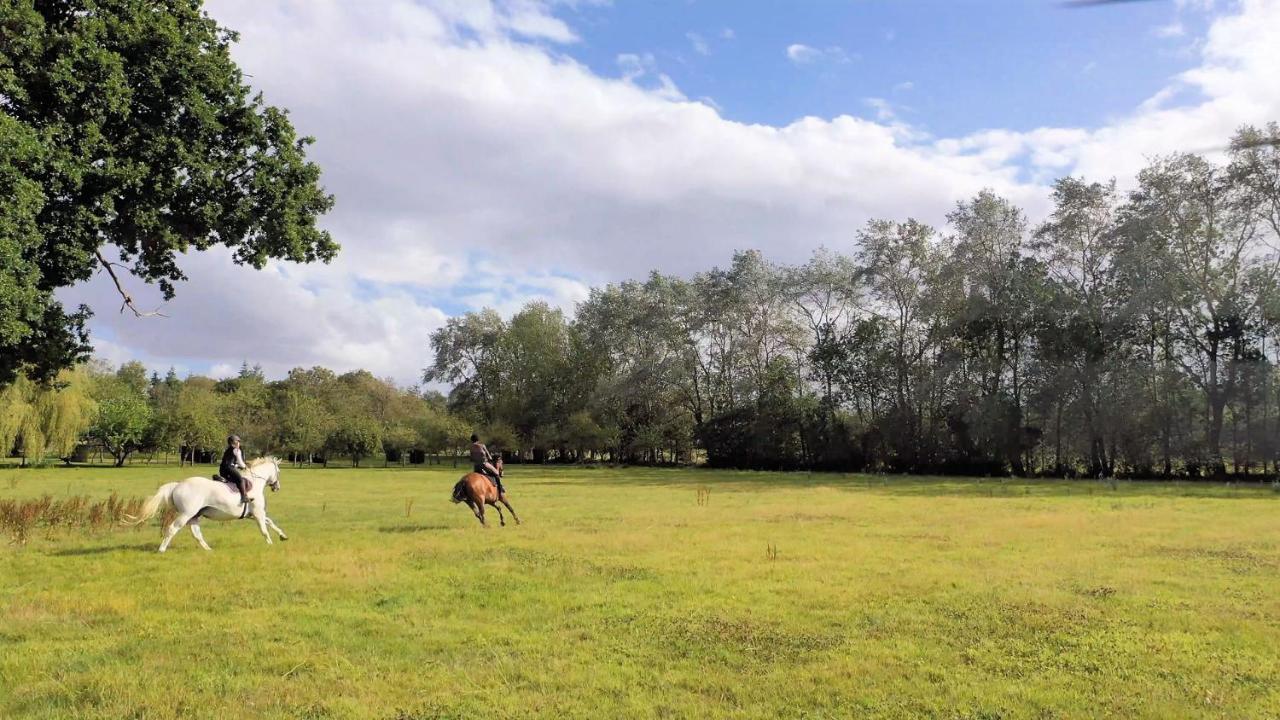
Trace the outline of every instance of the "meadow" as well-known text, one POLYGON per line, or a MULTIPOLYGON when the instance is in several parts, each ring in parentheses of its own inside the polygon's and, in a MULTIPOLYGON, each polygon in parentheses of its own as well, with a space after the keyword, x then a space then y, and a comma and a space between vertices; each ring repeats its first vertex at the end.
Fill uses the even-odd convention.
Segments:
MULTIPOLYGON (((1276 520, 1280 497, 1270 486, 1031 481, 510 466, 511 499, 525 524, 482 528, 465 508, 447 502, 456 469, 284 469, 282 492, 268 495, 269 513, 291 537, 268 548, 251 522, 203 523, 208 553, 184 530, 166 555, 155 554, 159 527, 38 529, 21 546, 0 535, 0 718, 471 718, 475 717, 880 718, 1280 718, 1280 548, 1276 520)), ((190 468, 138 467, 0 470, 0 498, 142 496, 167 481, 194 474, 190 468)))

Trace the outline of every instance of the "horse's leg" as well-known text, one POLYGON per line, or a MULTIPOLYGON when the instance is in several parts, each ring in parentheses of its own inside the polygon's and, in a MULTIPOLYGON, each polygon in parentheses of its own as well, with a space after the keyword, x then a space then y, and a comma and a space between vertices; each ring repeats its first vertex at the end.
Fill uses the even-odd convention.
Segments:
POLYGON ((500 506, 495 502, 489 503, 493 506, 498 513, 500 517, 500 526, 505 527, 505 517, 502 511, 500 506))
POLYGON ((273 543, 267 528, 265 512, 261 508, 259 504, 255 503, 252 514, 257 522, 260 531, 269 546, 273 543))
POLYGON ((502 504, 506 506, 513 516, 513 518, 517 524, 522 524, 516 512, 507 499, 505 493, 499 497, 502 504))
POLYGON ((473 511, 483 526, 488 526, 484 516, 484 505, 483 501, 472 501, 473 511))
POLYGON ((176 534, 194 517, 194 513, 189 513, 184 515, 180 515, 174 519, 166 529, 165 535, 157 551, 162 553, 166 551, 170 543, 176 534))
POLYGON ((201 528, 199 524, 199 516, 195 516, 188 524, 188 526, 201 547, 207 551, 211 549, 203 537, 201 528))
POLYGON ((269 527, 273 529, 279 536, 280 540, 284 541, 289 540, 287 536, 279 526, 275 524, 273 520, 264 514, 265 521, 269 527))

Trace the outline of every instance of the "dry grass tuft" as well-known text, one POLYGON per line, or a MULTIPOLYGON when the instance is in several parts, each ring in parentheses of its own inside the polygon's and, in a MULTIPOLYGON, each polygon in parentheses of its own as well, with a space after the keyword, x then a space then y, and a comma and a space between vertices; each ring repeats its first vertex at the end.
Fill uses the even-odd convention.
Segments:
POLYGON ((109 497, 93 503, 87 496, 74 496, 58 500, 47 494, 37 498, 26 500, 0 499, 0 528, 9 534, 11 544, 25 546, 34 530, 81 529, 99 531, 118 525, 126 515, 139 513, 143 502, 142 498, 123 499, 113 492, 109 497))

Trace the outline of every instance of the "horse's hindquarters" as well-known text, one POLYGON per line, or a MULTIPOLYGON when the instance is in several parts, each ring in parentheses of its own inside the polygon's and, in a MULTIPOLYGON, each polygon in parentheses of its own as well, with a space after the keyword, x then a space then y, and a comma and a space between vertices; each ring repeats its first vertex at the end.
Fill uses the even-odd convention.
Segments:
POLYGON ((496 486, 492 480, 486 475, 473 472, 465 475, 459 482, 465 488, 466 499, 472 502, 482 504, 491 504, 497 501, 498 497, 496 486))

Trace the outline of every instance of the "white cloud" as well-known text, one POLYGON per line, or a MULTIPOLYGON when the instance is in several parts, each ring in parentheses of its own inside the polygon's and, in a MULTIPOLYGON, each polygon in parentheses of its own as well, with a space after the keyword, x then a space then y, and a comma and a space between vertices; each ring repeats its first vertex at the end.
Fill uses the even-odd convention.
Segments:
POLYGON ((721 30, 720 37, 723 39, 728 40, 732 40, 736 38, 736 32, 731 28, 727 27, 721 30))
MULTIPOLYGON (((98 309, 93 328, 114 356, 141 356, 154 366, 235 367, 247 359, 278 375, 294 365, 323 364, 341 370, 362 367, 412 383, 429 360, 427 338, 448 314, 490 303, 509 312, 535 297, 567 309, 594 283, 643 276, 651 269, 684 274, 725 262, 736 248, 758 248, 780 261, 800 261, 818 246, 849 248, 855 229, 871 217, 915 217, 940 224, 955 201, 988 186, 1022 204, 1033 218, 1046 212, 1048 181, 1067 172, 1126 181, 1154 154, 1221 145, 1238 125, 1280 118, 1280 0, 1244 0, 1233 14, 1214 20, 1193 67, 1131 113, 1098 128, 992 129, 959 137, 936 138, 891 116, 803 118, 782 126, 734 122, 703 102, 687 100, 648 54, 619 56, 619 77, 601 77, 555 48, 575 36, 546 3, 467 0, 210 0, 209 13, 243 35, 233 54, 270 102, 290 108, 298 129, 319 139, 312 152, 339 204, 325 222, 345 248, 331 267, 272 264, 262 273, 232 266, 225 251, 183 258, 189 277, 162 320, 119 316, 113 287, 101 277, 64 295, 98 309)), ((793 45, 786 54, 838 62, 827 50, 793 45)))
POLYGON ((1186 33, 1186 29, 1183 23, 1179 19, 1165 25, 1159 26, 1153 31, 1158 37, 1167 38, 1183 37, 1186 33))
POLYGON ((663 100, 678 101, 686 98, 669 76, 658 71, 656 60, 652 53, 637 54, 631 53, 625 53, 617 56, 616 61, 622 73, 622 77, 627 83, 635 85, 639 81, 647 78, 652 80, 651 92, 663 100))
POLYGON ((912 81, 905 81, 896 84, 893 89, 897 92, 905 92, 913 90, 915 86, 912 81))
POLYGON ((807 64, 815 61, 822 56, 822 52, 815 48, 802 44, 797 43, 787 47, 785 52, 788 58, 793 62, 799 64, 807 64))
POLYGON ((821 62, 827 62, 841 64, 850 62, 850 57, 841 47, 833 46, 822 49, 815 48, 804 44, 797 43, 788 46, 784 52, 791 62, 797 65, 809 65, 821 62))
POLYGON ((864 100, 866 104, 875 110, 876 114, 876 119, 882 122, 892 122, 896 120, 896 115, 890 103, 883 98, 871 97, 864 100))
POLYGON ((622 73, 622 77, 628 81, 633 81, 643 76, 655 68, 655 59, 651 53, 647 54, 624 53, 617 56, 616 61, 622 73))
POLYGON ((689 32, 685 34, 697 54, 706 56, 711 54, 710 46, 705 39, 699 34, 695 32, 689 32))

